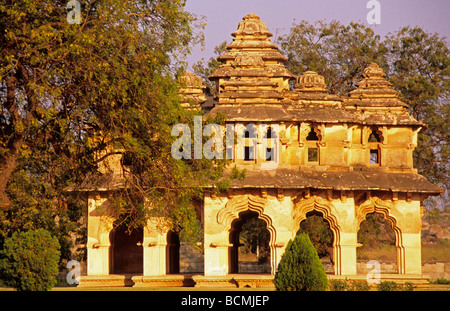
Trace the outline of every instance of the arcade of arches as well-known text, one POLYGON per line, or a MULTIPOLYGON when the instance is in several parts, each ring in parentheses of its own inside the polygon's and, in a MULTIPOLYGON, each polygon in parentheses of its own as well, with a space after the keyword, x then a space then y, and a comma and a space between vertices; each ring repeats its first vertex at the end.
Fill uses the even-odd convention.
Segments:
MULTIPOLYGON (((204 233, 201 277, 205 280, 219 279, 239 271, 239 236, 246 221, 257 218, 265 225, 266 235, 264 248, 267 253, 267 271, 273 276, 288 243, 299 231, 301 222, 314 213, 323 217, 332 234, 328 251, 333 262, 332 274, 346 276, 357 275, 358 230, 368 214, 377 213, 390 223, 395 241, 397 272, 401 275, 421 275, 421 229, 422 203, 428 196, 440 194, 442 190, 419 175, 413 165, 413 151, 417 144, 417 134, 424 125, 410 116, 398 93, 386 79, 383 70, 375 63, 367 67, 357 87, 346 96, 329 94, 323 77, 310 70, 296 77, 283 66, 286 59, 269 39, 272 35, 257 15, 249 14, 240 22, 226 53, 218 58, 221 67, 209 77, 217 86, 217 96, 208 100, 201 79, 188 72, 180 78, 180 94, 183 108, 202 110, 211 115, 220 114, 226 115, 226 129, 232 129, 242 141, 226 147, 227 155, 233 156, 232 165, 248 171, 243 181, 233 181, 227 192, 216 194, 205 189, 200 218, 204 233), (249 129, 253 129, 252 135, 244 135, 249 129)), ((126 238, 119 228, 113 229, 114 218, 107 201, 113 187, 84 187, 88 197, 87 278, 127 272, 141 273, 143 278, 166 277, 181 270, 180 241, 174 233, 157 230, 162 219, 152 218, 145 227, 126 238), (131 267, 124 267, 123 261, 132 263, 131 267), (132 259, 120 253, 134 254, 132 259)), ((122 175, 119 154, 103 160, 118 178, 122 175)))

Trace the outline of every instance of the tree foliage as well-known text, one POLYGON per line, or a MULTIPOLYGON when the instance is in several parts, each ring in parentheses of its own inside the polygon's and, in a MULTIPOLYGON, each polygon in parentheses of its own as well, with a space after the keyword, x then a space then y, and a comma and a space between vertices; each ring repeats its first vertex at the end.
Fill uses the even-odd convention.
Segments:
POLYGON ((248 219, 242 226, 242 230, 239 237, 243 244, 244 250, 258 255, 258 260, 260 263, 267 262, 270 257, 270 249, 269 245, 270 239, 270 233, 267 229, 267 225, 264 220, 260 219, 256 216, 248 219))
MULTIPOLYGON (((300 224, 300 229, 297 234, 302 233, 306 233, 309 237, 316 250, 320 259, 330 255, 328 251, 329 248, 332 247, 333 238, 333 234, 327 221, 323 219, 322 215, 318 215, 314 214, 309 216, 304 220, 300 224)), ((331 260, 334 258, 330 258, 331 260)))
POLYGON ((77 185, 88 176, 95 178, 101 160, 118 152, 126 154, 128 159, 125 189, 116 192, 112 200, 123 220, 134 226, 142 224, 148 215, 148 206, 170 220, 173 227, 189 230, 189 226, 197 226, 195 209, 191 199, 200 195, 202 184, 220 179, 222 163, 202 160, 182 161, 173 159, 170 149, 173 138, 170 131, 174 124, 192 122, 192 114, 183 110, 179 104, 175 65, 180 56, 189 52, 190 44, 197 41, 197 18, 184 10, 185 0, 135 0, 127 1, 111 0, 81 1, 81 24, 67 23, 67 1, 50 0, 40 1, 23 0, 17 1, 1 0, 0 8, 0 204, 5 210, 1 215, 12 224, 1 229, 4 236, 10 235, 14 226, 45 227, 60 226, 64 221, 75 222, 81 216, 76 209, 83 205, 77 195, 66 195, 65 190, 70 185, 77 185), (21 223, 13 219, 16 212, 26 214, 21 223))
POLYGON ((292 242, 292 239, 288 244, 278 266, 274 281, 277 290, 288 291, 321 291, 326 290, 328 282, 326 274, 321 262, 320 262, 318 254, 306 233, 299 233, 292 242))
POLYGON ((367 215, 365 220, 361 222, 357 237, 357 241, 362 244, 362 250, 372 248, 382 247, 386 245, 395 245, 396 240, 395 233, 392 228, 392 223, 385 219, 383 215, 379 213, 371 213, 367 215))
POLYGON ((214 56, 207 60, 203 59, 192 65, 192 67, 195 74, 200 77, 207 87, 209 91, 212 95, 216 95, 217 91, 214 83, 208 79, 208 76, 215 72, 219 68, 221 64, 217 59, 217 57, 225 53, 227 45, 227 41, 224 41, 214 48, 214 56))
POLYGON ((16 232, 9 238, 5 241, 3 250, 0 253, 0 274, 4 283, 8 286, 11 286, 21 291, 43 291, 51 289, 56 283, 56 276, 58 272, 58 263, 60 258, 59 245, 57 238, 54 237, 47 231, 41 228, 36 230, 31 230, 24 232, 16 232))

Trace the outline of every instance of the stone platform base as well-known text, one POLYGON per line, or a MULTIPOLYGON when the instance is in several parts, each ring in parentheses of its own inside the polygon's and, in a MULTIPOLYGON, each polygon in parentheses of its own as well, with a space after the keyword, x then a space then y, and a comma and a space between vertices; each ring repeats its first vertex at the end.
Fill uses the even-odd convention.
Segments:
POLYGON ((210 288, 214 287, 219 288, 275 288, 273 281, 273 275, 257 274, 232 274, 225 276, 210 276, 196 275, 192 277, 195 283, 195 287, 199 287, 210 288))
MULTIPOLYGON (((421 275, 413 275, 391 274, 380 274, 380 282, 387 281, 393 281, 399 284, 403 284, 408 282, 414 284, 416 287, 421 289, 429 287, 429 282, 426 278, 421 275)), ((367 274, 361 274, 359 275, 350 276, 340 275, 328 275, 328 280, 344 280, 367 281, 367 274)), ((370 286, 376 288, 376 283, 370 286)))
POLYGON ((130 287, 134 285, 134 283, 132 280, 133 275, 107 275, 103 276, 81 276, 80 284, 76 287, 85 288, 94 288, 115 287, 130 287))
POLYGON ((193 287, 195 284, 192 278, 192 274, 172 274, 174 275, 152 276, 133 276, 131 280, 135 283, 133 287, 193 287))
POLYGON ((77 287, 86 288, 121 287, 193 287, 195 284, 192 278, 192 274, 175 274, 171 275, 155 276, 131 275, 117 275, 95 276, 82 276, 80 283, 77 287))
MULTIPOLYGON (((216 288, 258 288, 275 289, 273 281, 274 276, 269 274, 231 274, 224 276, 210 276, 187 274, 172 274, 174 275, 153 276, 131 275, 81 276, 81 281, 78 287, 87 288, 129 287, 185 287, 216 288)), ((409 282, 413 284, 419 289, 429 288, 429 280, 420 275, 381 274, 380 281, 395 281, 396 283, 403 284, 409 282)), ((366 274, 352 276, 336 275, 328 275, 328 280, 353 280, 366 281, 366 274)), ((371 286, 376 288, 376 285, 371 286)))

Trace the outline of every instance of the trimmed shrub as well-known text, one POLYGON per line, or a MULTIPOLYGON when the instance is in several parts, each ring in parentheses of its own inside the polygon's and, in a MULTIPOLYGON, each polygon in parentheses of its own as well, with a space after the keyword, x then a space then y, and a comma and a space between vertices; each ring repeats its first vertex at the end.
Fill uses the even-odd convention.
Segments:
POLYGON ((278 266, 278 270, 275 275, 274 282, 277 290, 288 291, 321 291, 326 290, 328 282, 326 274, 318 255, 317 252, 306 233, 301 233, 296 236, 294 240, 289 242, 278 266))
POLYGON ((5 285, 13 287, 20 291, 45 291, 50 289, 57 283, 56 278, 58 271, 58 264, 60 257, 60 246, 56 237, 52 237, 50 233, 43 229, 38 229, 25 232, 16 232, 9 238, 5 240, 3 249, 0 253, 0 275, 5 285))

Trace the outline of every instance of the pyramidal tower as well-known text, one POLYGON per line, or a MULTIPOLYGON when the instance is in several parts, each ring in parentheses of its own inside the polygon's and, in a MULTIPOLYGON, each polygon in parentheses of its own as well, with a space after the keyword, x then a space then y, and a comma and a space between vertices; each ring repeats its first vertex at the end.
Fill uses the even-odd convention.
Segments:
POLYGON ((219 69, 212 74, 209 78, 217 83, 218 91, 218 99, 217 104, 221 105, 248 104, 248 103, 265 105, 278 104, 282 101, 284 92, 289 90, 289 81, 296 77, 285 68, 284 63, 287 59, 279 51, 277 46, 271 42, 270 38, 273 34, 268 31, 265 23, 261 21, 259 17, 254 14, 247 14, 239 24, 237 30, 232 33, 233 41, 227 48, 227 52, 217 59, 222 63, 219 69))

